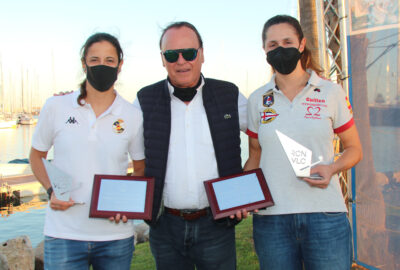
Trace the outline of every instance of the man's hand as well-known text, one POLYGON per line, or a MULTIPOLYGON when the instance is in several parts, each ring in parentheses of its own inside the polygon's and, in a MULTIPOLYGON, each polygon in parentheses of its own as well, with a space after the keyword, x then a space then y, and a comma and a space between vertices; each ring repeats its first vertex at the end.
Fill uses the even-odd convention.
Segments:
POLYGON ((121 214, 118 213, 115 217, 111 217, 108 219, 112 222, 115 222, 117 224, 122 220, 123 223, 127 223, 128 219, 125 215, 122 215, 122 218, 121 215, 121 214))
POLYGON ((237 220, 239 221, 243 219, 247 218, 248 214, 247 210, 245 209, 240 209, 242 210, 238 210, 235 215, 231 215, 230 218, 233 219, 236 217, 237 220))
MULTIPOLYGON (((236 217, 237 220, 239 221, 248 217, 249 213, 246 209, 240 209, 242 210, 238 210, 235 215, 231 215, 230 218, 233 219, 236 217)), ((259 210, 254 210, 255 213, 259 212, 257 211, 259 210)))
POLYGON ((60 96, 67 95, 73 93, 73 91, 68 91, 62 92, 62 91, 58 93, 54 93, 53 96, 60 96))
POLYGON ((71 199, 68 200, 70 201, 64 201, 58 200, 53 192, 51 195, 50 203, 49 205, 51 209, 55 210, 59 210, 64 211, 66 210, 75 204, 75 202, 71 199))

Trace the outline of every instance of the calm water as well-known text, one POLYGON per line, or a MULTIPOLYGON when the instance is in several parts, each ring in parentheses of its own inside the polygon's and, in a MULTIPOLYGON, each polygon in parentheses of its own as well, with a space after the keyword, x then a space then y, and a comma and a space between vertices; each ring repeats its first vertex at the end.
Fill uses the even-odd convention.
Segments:
MULTIPOLYGON (((24 200, 27 203, 20 207, 15 207, 12 209, 1 209, 0 226, 0 243, 14 237, 22 235, 28 235, 34 247, 43 239, 42 229, 43 231, 44 216, 46 204, 45 202, 40 203, 40 198, 28 198, 24 200)), ((10 160, 28 158, 31 145, 31 140, 35 126, 18 126, 18 128, 12 129, 0 129, 0 163, 8 163, 10 160)))
POLYGON ((27 210, 25 206, 21 211, 14 208, 13 212, 9 213, 5 210, 2 211, 2 215, 0 219, 0 243, 12 238, 23 235, 28 235, 32 243, 33 248, 43 240, 43 232, 45 209, 48 203, 41 203, 43 204, 38 204, 27 210))
POLYGON ((11 160, 16 159, 28 158, 31 145, 31 140, 34 130, 34 126, 30 126, 18 126, 18 128, 12 129, 0 129, 0 163, 6 163, 11 160))

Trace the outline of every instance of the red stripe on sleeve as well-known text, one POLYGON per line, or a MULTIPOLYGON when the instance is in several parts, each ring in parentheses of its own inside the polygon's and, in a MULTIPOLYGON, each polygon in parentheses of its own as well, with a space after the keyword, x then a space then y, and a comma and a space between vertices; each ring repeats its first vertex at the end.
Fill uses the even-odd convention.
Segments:
POLYGON ((247 128, 246 134, 250 137, 255 138, 253 139, 258 139, 258 134, 253 132, 248 129, 247 128))
POLYGON ((341 126, 335 129, 334 128, 334 133, 338 134, 339 133, 343 132, 350 128, 350 127, 354 125, 354 120, 352 117, 351 120, 348 121, 348 122, 341 126))

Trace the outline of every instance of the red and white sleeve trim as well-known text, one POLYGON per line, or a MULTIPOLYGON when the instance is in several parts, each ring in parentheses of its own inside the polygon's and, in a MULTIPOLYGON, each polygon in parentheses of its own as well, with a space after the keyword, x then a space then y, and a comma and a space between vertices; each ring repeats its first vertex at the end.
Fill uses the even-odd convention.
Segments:
POLYGON ((338 134, 339 133, 343 132, 350 128, 350 127, 354 125, 354 120, 352 117, 348 122, 341 126, 335 129, 334 128, 334 133, 338 134))
POLYGON ((258 139, 258 134, 251 131, 252 130, 247 129, 246 134, 250 137, 255 138, 253 139, 258 139))

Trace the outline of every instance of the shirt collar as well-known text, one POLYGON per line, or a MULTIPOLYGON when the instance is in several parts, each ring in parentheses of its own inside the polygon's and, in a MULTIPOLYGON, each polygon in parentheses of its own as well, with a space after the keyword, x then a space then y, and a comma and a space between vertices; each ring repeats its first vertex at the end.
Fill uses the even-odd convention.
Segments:
MULTIPOLYGON (((323 79, 317 75, 317 74, 314 70, 310 69, 307 69, 307 71, 310 75, 310 77, 306 85, 310 85, 316 87, 321 86, 323 79)), ((275 81, 276 73, 274 73, 270 81, 271 82, 267 84, 267 88, 276 92, 280 92, 280 91, 275 81)))
POLYGON ((266 87, 267 91, 265 92, 273 91, 276 92, 280 92, 275 82, 276 73, 273 73, 273 74, 270 80, 266 85, 266 87))
POLYGON ((309 72, 311 76, 310 77, 308 83, 309 84, 315 87, 321 86, 323 81, 323 79, 317 75, 318 74, 314 71, 309 69, 308 71, 307 69, 308 74, 309 72))
MULTIPOLYGON (((168 89, 171 96, 172 98, 174 95, 173 96, 174 88, 170 83, 167 79, 167 81, 168 89)), ((201 91, 205 83, 205 81, 203 76, 201 73, 201 80, 202 80, 200 85, 197 89, 198 92, 202 92, 201 91)))
MULTIPOLYGON (((116 95, 116 96, 112 104, 106 111, 104 114, 109 113, 113 114, 114 115, 119 115, 122 111, 122 98, 116 90, 114 90, 114 92, 116 95)), ((84 99, 80 101, 83 105, 84 106, 80 106, 78 103, 78 97, 80 94, 80 90, 76 91, 75 91, 70 95, 72 95, 72 99, 73 105, 72 103, 73 108, 86 108, 89 106, 84 99)))
POLYGON ((122 111, 122 98, 116 90, 114 90, 114 91, 116 95, 114 102, 112 104, 109 109, 111 114, 116 115, 120 115, 122 111))
MULTIPOLYGON (((78 103, 78 99, 77 101, 79 94, 80 96, 80 89, 76 90, 78 91, 75 91, 71 94, 72 98, 72 104, 73 108, 77 108, 81 107, 78 103)), ((85 101, 84 100, 80 101, 83 103, 81 104, 85 104, 85 101)))

